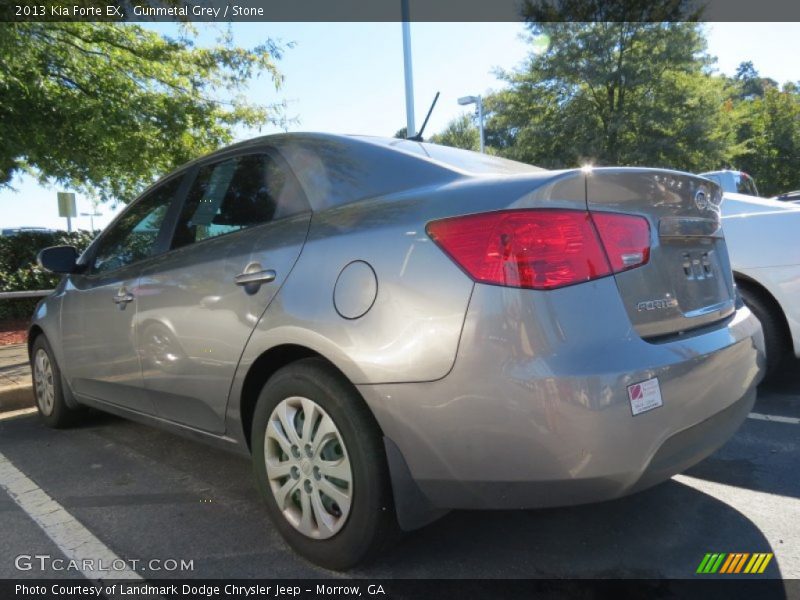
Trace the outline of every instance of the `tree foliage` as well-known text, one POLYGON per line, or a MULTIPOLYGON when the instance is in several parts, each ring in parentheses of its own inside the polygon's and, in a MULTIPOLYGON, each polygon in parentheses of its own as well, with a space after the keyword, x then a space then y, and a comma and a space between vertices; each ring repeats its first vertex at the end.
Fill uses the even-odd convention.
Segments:
POLYGON ((522 68, 501 74, 509 88, 488 99, 489 123, 489 143, 498 146, 510 157, 549 167, 561 167, 582 163, 647 165, 699 170, 712 166, 724 158, 719 140, 726 135, 720 108, 724 101, 724 85, 710 77, 704 39, 698 25, 690 23, 536 23, 530 25, 531 35, 549 38, 549 47, 543 52, 530 55, 522 68))
MULTIPOLYGON (((10 236, 0 236, 0 291, 23 291, 53 289, 58 283, 62 276, 44 270, 37 263, 38 252, 45 247, 59 245, 72 245, 81 252, 87 248, 94 236, 93 232, 84 231, 70 232, 60 231, 58 232, 25 232, 10 236)), ((29 319, 39 298, 22 298, 20 299, 6 299, 0 303, 0 322, 10 319, 29 319)))
POLYGON ((736 129, 736 143, 731 158, 731 166, 749 173, 755 176, 760 193, 769 196, 800 188, 800 93, 800 89, 794 84, 788 83, 781 90, 776 86, 767 86, 761 95, 749 95, 733 105, 732 111, 735 115, 736 129))
MULTIPOLYGON (((761 76, 751 61, 742 63, 732 78, 712 73, 713 60, 707 53, 698 4, 689 0, 669 0, 657 3, 647 0, 524 0, 522 12, 528 23, 532 53, 516 70, 498 72, 508 86, 485 97, 487 151, 549 168, 574 167, 585 163, 658 166, 699 172, 727 167, 748 171, 756 178, 762 193, 770 195, 800 187, 800 88, 791 82, 781 88, 775 80, 761 76)), ((455 122, 435 138, 441 143, 466 147, 459 139, 455 122)))
POLYGON ((469 150, 478 151, 480 146, 480 139, 479 132, 471 114, 464 114, 449 122, 445 129, 441 132, 433 135, 429 141, 433 143, 469 150))
POLYGON ((281 55, 281 46, 269 40, 254 48, 238 48, 225 35, 213 47, 198 47, 195 32, 187 26, 175 37, 163 36, 133 23, 0 23, 0 185, 8 185, 15 173, 27 171, 82 191, 96 191, 100 197, 129 199, 155 176, 232 140, 234 127, 260 125, 274 116, 273 106, 248 104, 241 96, 249 80, 264 72, 278 88, 282 79, 274 63, 281 55))
POLYGON ((741 63, 737 68, 734 78, 735 91, 733 95, 736 99, 745 100, 763 97, 767 89, 778 87, 778 83, 774 80, 770 78, 764 78, 760 76, 752 61, 747 61, 741 63))

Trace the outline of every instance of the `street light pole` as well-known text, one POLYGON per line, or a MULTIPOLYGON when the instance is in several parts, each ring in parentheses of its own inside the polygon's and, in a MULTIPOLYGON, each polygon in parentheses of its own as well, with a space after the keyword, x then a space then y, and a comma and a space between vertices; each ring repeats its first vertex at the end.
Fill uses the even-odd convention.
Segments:
POLYGON ((477 98, 478 118, 479 122, 479 128, 480 150, 481 154, 485 152, 484 135, 484 122, 483 118, 482 97, 479 95, 477 98))
POLYGON ((477 112, 479 126, 480 153, 485 153, 484 130, 484 123, 482 103, 482 98, 479 94, 478 96, 466 96, 458 99, 458 105, 465 105, 476 104, 477 112))
POLYGON ((402 37, 403 41, 404 70, 405 86, 405 99, 407 120, 406 137, 409 138, 416 136, 416 131, 414 113, 414 103, 413 80, 411 48, 410 27, 410 17, 408 0, 401 0, 402 37))
POLYGON ((81 216, 86 216, 90 217, 90 227, 92 232, 94 232, 95 231, 93 223, 93 218, 96 216, 102 216, 102 213, 95 211, 91 213, 87 213, 83 212, 79 214, 81 214, 81 216))

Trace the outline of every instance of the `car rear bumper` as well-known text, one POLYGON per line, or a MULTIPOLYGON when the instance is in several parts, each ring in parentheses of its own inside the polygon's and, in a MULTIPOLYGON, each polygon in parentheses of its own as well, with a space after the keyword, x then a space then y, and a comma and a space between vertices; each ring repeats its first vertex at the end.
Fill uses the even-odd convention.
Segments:
POLYGON ((358 386, 395 450, 390 457, 392 472, 403 469, 429 507, 452 509, 499 508, 528 508, 585 503, 615 498, 655 484, 705 458, 725 442, 746 417, 755 399, 755 387, 762 376, 764 357, 760 324, 745 306, 723 322, 658 344, 643 341, 631 328, 613 281, 607 279, 546 293, 476 285, 454 367, 445 378, 431 382, 358 386), (657 377, 664 405, 633 417, 627 386, 657 377), (593 307, 585 307, 586 286, 592 286, 593 307))

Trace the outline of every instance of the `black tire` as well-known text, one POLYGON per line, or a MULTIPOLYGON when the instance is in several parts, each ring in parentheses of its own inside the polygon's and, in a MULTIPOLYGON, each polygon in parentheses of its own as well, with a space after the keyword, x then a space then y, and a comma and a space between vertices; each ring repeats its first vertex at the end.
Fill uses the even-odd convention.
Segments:
POLYGON ((64 395, 62 376, 54 354, 45 336, 40 334, 34 341, 31 350, 31 365, 34 399, 41 420, 48 426, 52 428, 65 428, 73 425, 79 420, 81 409, 71 409, 67 404, 64 395), (51 409, 43 399, 36 374, 36 365, 37 355, 41 352, 46 353, 52 371, 52 388, 53 394, 51 409))
POLYGON ((311 358, 298 361, 278 370, 264 386, 257 402, 252 425, 252 445, 254 474, 258 488, 266 502, 269 515, 282 536, 296 552, 311 562, 329 569, 344 570, 365 562, 380 553, 385 544, 394 539, 398 532, 382 436, 376 421, 353 386, 342 375, 322 359, 311 358), (303 534, 290 523, 279 508, 268 479, 265 454, 265 436, 271 415, 278 404, 291 396, 311 399, 330 416, 341 435, 352 470, 352 498, 348 516, 337 533, 326 539, 314 539, 303 534))
POLYGON ((766 354, 766 367, 765 382, 774 381, 781 373, 789 351, 789 338, 783 316, 778 307, 758 293, 746 287, 740 285, 739 290, 744 301, 761 323, 764 335, 766 354))

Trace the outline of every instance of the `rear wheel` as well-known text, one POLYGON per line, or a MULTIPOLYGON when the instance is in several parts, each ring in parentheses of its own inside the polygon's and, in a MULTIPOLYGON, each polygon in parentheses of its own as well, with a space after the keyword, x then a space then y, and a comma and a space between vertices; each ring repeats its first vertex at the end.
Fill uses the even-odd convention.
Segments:
POLYGON ((75 423, 81 411, 73 409, 68 406, 64 397, 60 370, 50 347, 44 335, 39 335, 32 344, 31 363, 34 397, 39 414, 43 422, 49 426, 55 428, 67 427, 75 423))
POLYGON ((789 338, 780 308, 752 289, 739 285, 739 290, 745 303, 760 321, 763 329, 766 352, 766 371, 765 380, 775 380, 781 372, 781 368, 786 362, 787 355, 789 351, 789 338))
POLYGON ((380 431, 373 417, 352 385, 321 359, 304 359, 283 368, 273 375, 262 390, 255 411, 252 428, 252 444, 255 479, 276 527, 295 551, 316 564, 333 569, 347 569, 374 556, 395 531, 395 521, 386 461, 380 431))

